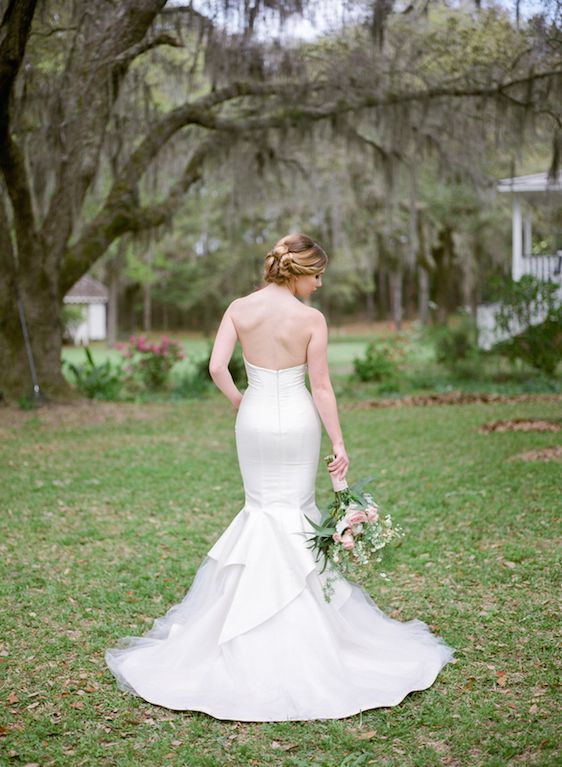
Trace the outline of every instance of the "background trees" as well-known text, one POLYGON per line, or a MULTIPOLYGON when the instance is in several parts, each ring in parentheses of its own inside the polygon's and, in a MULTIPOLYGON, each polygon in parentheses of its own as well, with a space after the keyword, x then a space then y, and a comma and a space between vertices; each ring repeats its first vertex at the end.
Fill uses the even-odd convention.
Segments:
POLYGON ((251 288, 259 278, 262 251, 285 229, 299 227, 319 237, 333 254, 334 288, 324 291, 325 310, 338 314, 363 303, 369 317, 376 311, 375 296, 387 294, 395 319, 399 322, 406 293, 411 305, 419 292, 422 315, 433 290, 444 310, 473 294, 475 258, 486 258, 477 192, 459 219, 456 189, 468 183, 481 194, 498 169, 509 169, 514 152, 531 139, 545 156, 550 146, 553 170, 559 158, 561 85, 560 29, 549 11, 518 27, 501 8, 450 9, 445 2, 413 4, 400 14, 389 3, 355 4, 343 26, 308 43, 263 36, 262 14, 272 21, 286 19, 298 4, 292 2, 203 4, 200 11, 159 0, 123 0, 96 5, 80 2, 3 0, 0 30, 0 263, 3 278, 0 293, 0 387, 7 396, 28 387, 29 375, 16 298, 25 314, 41 387, 52 397, 67 391, 60 371, 61 299, 75 281, 105 256, 114 276, 128 263, 129 278, 143 284, 145 325, 154 297, 184 320, 208 329, 232 292, 251 288), (449 207, 435 203, 448 197, 449 207))

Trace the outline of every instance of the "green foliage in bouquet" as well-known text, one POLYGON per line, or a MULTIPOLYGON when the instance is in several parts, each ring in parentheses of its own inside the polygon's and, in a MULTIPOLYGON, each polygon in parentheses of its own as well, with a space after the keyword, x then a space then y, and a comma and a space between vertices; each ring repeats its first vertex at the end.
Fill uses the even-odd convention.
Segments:
MULTIPOLYGON (((367 567, 373 559, 378 563, 383 560, 379 552, 390 543, 405 536, 402 529, 398 524, 393 526, 390 514, 381 515, 372 495, 364 492, 364 488, 375 479, 375 475, 370 475, 341 490, 335 491, 334 498, 328 506, 319 524, 304 515, 315 533, 308 541, 308 545, 316 554, 316 562, 323 558, 322 574, 329 565, 330 574, 323 586, 325 598, 329 602, 333 591, 333 583, 337 578, 351 576, 355 581, 360 581, 367 567)), ((334 460, 334 455, 324 457, 327 464, 334 460)), ((379 573, 385 578, 386 573, 379 573)))
MULTIPOLYGON (((305 517, 315 531, 315 535, 309 542, 309 546, 316 554, 316 561, 319 561, 322 555, 324 559, 323 566, 320 572, 324 572, 330 558, 330 551, 334 543, 333 536, 336 531, 336 526, 339 520, 344 516, 346 511, 351 504, 356 504, 362 508, 366 508, 369 502, 363 492, 364 487, 375 479, 375 474, 357 481, 343 490, 334 492, 334 498, 327 506, 319 525, 305 515, 305 517)), ((335 456, 328 456, 323 459, 328 463, 333 460, 335 456)))

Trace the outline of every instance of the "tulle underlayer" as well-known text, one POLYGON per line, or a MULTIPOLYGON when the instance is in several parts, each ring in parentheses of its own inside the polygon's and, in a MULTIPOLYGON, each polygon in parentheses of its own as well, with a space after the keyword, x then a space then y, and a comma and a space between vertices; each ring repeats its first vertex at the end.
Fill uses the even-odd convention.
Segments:
POLYGON ((152 628, 141 637, 127 636, 105 652, 105 659, 122 690, 169 709, 202 711, 218 719, 245 721, 276 721, 343 718, 372 708, 398 705, 408 693, 430 687, 445 664, 453 660, 454 651, 421 620, 398 621, 386 615, 364 589, 345 580, 337 581, 333 600, 326 602, 321 586, 325 577, 303 538, 308 533, 302 509, 276 508, 272 513, 244 506, 205 557, 184 599, 154 621, 152 628))

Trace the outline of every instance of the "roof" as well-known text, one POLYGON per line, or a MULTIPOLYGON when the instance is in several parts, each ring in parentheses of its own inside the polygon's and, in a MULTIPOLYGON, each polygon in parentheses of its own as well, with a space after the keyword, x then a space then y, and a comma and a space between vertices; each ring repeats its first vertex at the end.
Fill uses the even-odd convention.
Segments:
POLYGON ((549 181, 547 172, 542 172, 533 174, 498 180, 497 189, 499 192, 522 193, 562 192, 562 171, 560 171, 554 181, 549 181))
POLYGON ((64 303, 77 303, 81 304, 94 303, 108 303, 108 290, 104 285, 94 278, 89 275, 84 275, 73 285, 64 298, 64 303))

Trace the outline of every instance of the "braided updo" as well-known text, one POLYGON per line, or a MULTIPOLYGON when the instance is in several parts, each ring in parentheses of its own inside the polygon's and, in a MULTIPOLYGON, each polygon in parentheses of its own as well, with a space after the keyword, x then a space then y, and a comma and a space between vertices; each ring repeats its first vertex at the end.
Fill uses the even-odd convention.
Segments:
POLYGON ((324 269, 328 261, 328 257, 320 245, 307 235, 297 233, 288 235, 279 240, 271 251, 266 254, 263 278, 266 283, 276 283, 282 285, 288 284, 295 278, 302 275, 315 275, 324 269))

